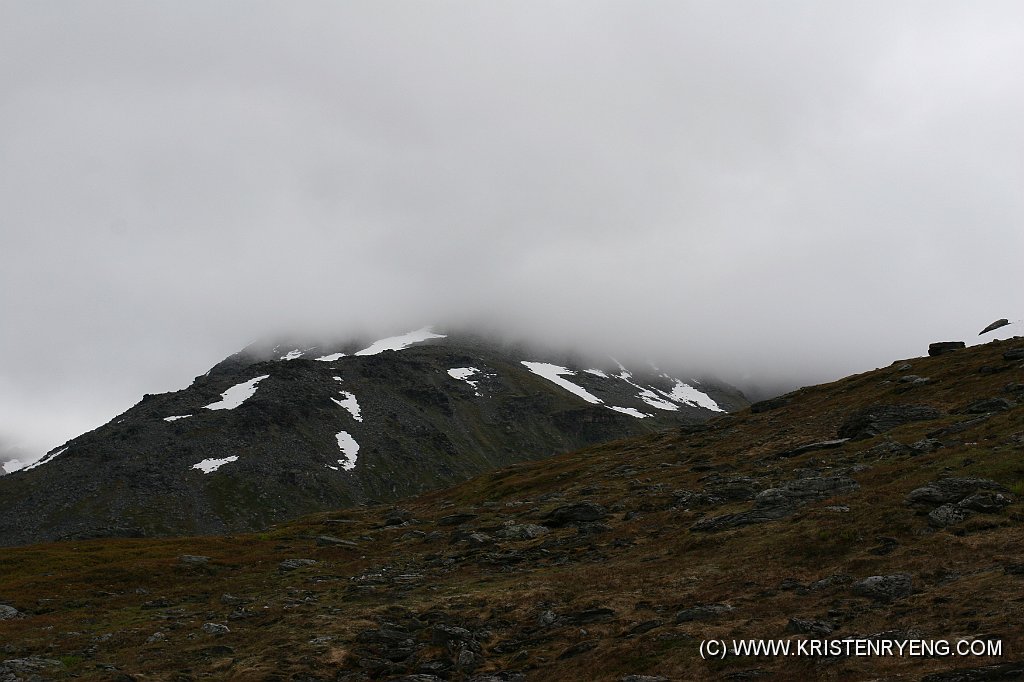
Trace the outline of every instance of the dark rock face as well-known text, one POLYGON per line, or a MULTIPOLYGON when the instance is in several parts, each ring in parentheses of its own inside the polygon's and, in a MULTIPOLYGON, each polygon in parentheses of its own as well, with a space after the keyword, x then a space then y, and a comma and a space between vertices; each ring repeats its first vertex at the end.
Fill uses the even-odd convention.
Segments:
POLYGON ((934 419, 941 417, 941 412, 932 407, 924 405, 874 405, 855 412, 843 422, 838 431, 838 437, 859 440, 873 437, 901 425, 913 422, 934 419))
MULTIPOLYGON (((616 368, 595 369, 478 337, 453 335, 375 354, 357 355, 369 342, 314 349, 304 345, 248 349, 221 362, 182 391, 149 396, 112 421, 55 449, 41 466, 0 477, 0 546, 55 539, 225 533, 255 530, 308 513, 393 500, 452 484, 492 469, 616 439, 702 422, 717 413, 681 398, 669 401, 677 381, 652 370, 621 377, 616 368), (594 405, 523 364, 548 358, 556 362, 540 366, 563 368, 565 378, 604 402, 594 405), (227 391, 245 391, 245 384, 254 389, 235 405, 215 408, 227 391), (674 410, 652 408, 649 395, 661 395, 674 410)), ((738 391, 702 382, 700 389, 723 409, 740 409, 748 404, 738 391)))
POLYGON ((929 356, 937 356, 958 350, 966 348, 965 342, 959 341, 951 341, 947 342, 940 342, 930 343, 928 351, 929 356))

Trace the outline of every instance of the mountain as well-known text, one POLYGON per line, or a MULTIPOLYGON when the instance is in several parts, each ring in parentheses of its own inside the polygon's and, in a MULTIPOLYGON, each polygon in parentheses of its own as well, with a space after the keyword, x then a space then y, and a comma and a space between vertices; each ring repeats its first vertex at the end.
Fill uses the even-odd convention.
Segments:
POLYGON ((730 415, 491 471, 457 485, 400 502, 319 513, 248 535, 74 541, 5 549, 0 560, 0 679, 27 677, 94 680, 517 681, 849 680, 892 679, 937 682, 1022 679, 1024 636, 1019 625, 1024 602, 1024 508, 1024 338, 937 355, 896 361, 890 366, 793 392, 730 415), (781 648, 774 656, 737 653, 736 645, 763 640, 781 648), (701 655, 706 640, 724 641, 727 656, 701 655))
POLYGON ((469 334, 443 334, 423 329, 400 336, 316 346, 293 341, 255 344, 221 362, 182 391, 144 396, 141 402, 104 425, 55 449, 37 462, 0 480, 0 545, 90 536, 218 533, 254 530, 310 512, 398 498, 456 482, 493 468, 619 438, 700 421, 747 404, 738 390, 676 378, 651 367, 628 370, 612 360, 594 363, 469 334))

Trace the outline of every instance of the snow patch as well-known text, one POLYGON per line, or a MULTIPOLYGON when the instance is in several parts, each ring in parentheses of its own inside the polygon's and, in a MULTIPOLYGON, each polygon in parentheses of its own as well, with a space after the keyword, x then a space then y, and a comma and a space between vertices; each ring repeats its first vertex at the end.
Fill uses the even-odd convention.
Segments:
POLYGON ((24 468, 28 465, 25 463, 17 459, 12 459, 3 463, 0 467, 0 475, 9 474, 24 468))
POLYGON ((218 470, 222 466, 237 460, 239 456, 229 456, 229 457, 218 459, 211 458, 205 459, 191 467, 193 469, 200 469, 204 474, 208 474, 218 470))
POLYGON ((48 463, 60 455, 67 451, 69 446, 66 446, 62 448, 46 455, 37 461, 21 468, 24 470, 30 470, 42 465, 48 463))
POLYGON ((221 394, 221 400, 205 406, 205 409, 218 410, 237 408, 255 393, 259 382, 269 377, 269 375, 263 375, 231 387, 221 394))
POLYGON ((549 363, 521 361, 530 371, 548 380, 593 404, 602 404, 603 401, 587 391, 587 390, 562 378, 563 375, 570 376, 574 376, 575 372, 563 367, 549 363))
POLYGON ((613 410, 625 414, 638 418, 645 418, 651 416, 651 415, 643 413, 639 411, 634 408, 629 408, 617 406, 607 406, 613 410))
POLYGON ((711 397, 686 383, 678 379, 675 379, 675 384, 668 395, 672 400, 698 406, 707 409, 718 412, 725 412, 711 397))
POLYGON ((330 362, 335 361, 343 357, 345 357, 345 353, 339 352, 315 358, 316 361, 330 362))
POLYGON ((393 350, 397 351, 402 350, 413 344, 432 339, 443 338, 447 335, 433 333, 430 326, 401 335, 387 338, 376 341, 368 347, 355 353, 358 356, 374 355, 389 350, 393 350))
POLYGON ((280 356, 279 360, 287 361, 296 359, 300 357, 305 353, 303 351, 295 349, 290 351, 284 355, 280 356))
POLYGON ((325 464, 324 467, 330 469, 334 471, 338 471, 339 469, 339 467, 330 465, 329 464, 325 464))
POLYGON ((351 435, 345 431, 341 431, 335 435, 339 446, 346 459, 339 459, 338 462, 342 469, 347 471, 353 469, 356 464, 359 445, 351 435))
POLYGON ((185 415, 169 416, 162 419, 165 421, 170 422, 190 417, 193 415, 189 414, 185 415))
POLYGON ((602 378, 608 378, 608 374, 599 369, 586 369, 585 372, 602 378))
POLYGON ((346 391, 341 391, 342 400, 331 398, 332 401, 349 412, 352 417, 357 421, 363 421, 361 415, 361 410, 355 395, 346 391))
POLYGON ((479 380, 473 380, 469 378, 475 374, 480 373, 479 369, 472 367, 466 367, 462 368, 452 368, 447 371, 448 375, 457 380, 463 381, 472 387, 476 396, 480 396, 481 395, 478 388, 479 380))

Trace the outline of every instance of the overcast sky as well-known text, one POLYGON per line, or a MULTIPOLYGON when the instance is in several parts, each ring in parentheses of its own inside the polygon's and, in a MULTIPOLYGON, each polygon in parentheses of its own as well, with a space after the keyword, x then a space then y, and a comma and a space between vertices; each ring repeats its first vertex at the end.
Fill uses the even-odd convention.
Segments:
POLYGON ((592 349, 645 355, 758 387, 819 382, 924 353, 931 340, 968 339, 996 317, 1024 318, 1021 281, 1024 229, 1024 5, 1017 2, 385 2, 41 2, 1 0, 0 25, 0 458, 33 458, 116 415, 147 393, 176 390, 252 340, 284 330, 337 334, 405 331, 428 323, 499 324, 519 335, 592 349))

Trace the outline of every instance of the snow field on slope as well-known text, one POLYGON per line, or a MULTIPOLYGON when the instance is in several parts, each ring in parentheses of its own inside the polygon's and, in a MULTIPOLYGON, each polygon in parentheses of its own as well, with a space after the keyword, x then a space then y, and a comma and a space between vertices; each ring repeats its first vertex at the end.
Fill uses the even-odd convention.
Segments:
POLYGON ((242 404, 255 393, 259 382, 269 377, 269 375, 263 375, 231 387, 221 394, 221 400, 203 407, 206 409, 216 410, 233 409, 238 407, 242 404))
POLYGON ((401 335, 378 340, 366 348, 355 353, 358 356, 364 356, 377 354, 389 350, 402 350, 413 344, 432 339, 445 338, 446 335, 433 333, 431 326, 430 326, 401 335))
POLYGON ((347 471, 353 469, 356 465, 359 445, 351 435, 345 431, 341 431, 336 434, 338 445, 346 459, 339 459, 338 462, 343 470, 347 471))

